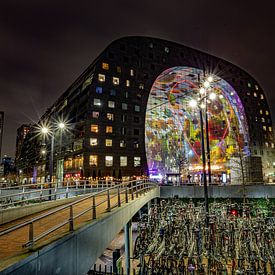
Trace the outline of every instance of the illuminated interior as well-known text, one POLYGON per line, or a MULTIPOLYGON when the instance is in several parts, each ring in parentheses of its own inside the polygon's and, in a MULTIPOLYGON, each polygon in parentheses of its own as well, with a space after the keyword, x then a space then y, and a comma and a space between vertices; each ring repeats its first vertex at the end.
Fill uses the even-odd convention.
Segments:
POLYGON ((155 176, 161 179, 167 175, 172 173, 179 174, 181 178, 185 178, 190 175, 198 177, 202 170, 201 130, 199 111, 201 107, 204 123, 205 126, 205 113, 207 109, 208 123, 208 133, 210 149, 211 163, 211 169, 214 177, 223 174, 230 180, 230 159, 236 157, 240 152, 244 155, 249 155, 249 136, 244 108, 235 90, 226 81, 215 75, 212 75, 213 79, 209 87, 203 95, 199 91, 206 77, 203 71, 195 68, 187 67, 173 67, 161 73, 154 83, 150 92, 146 112, 145 133, 146 153, 149 172, 151 176, 155 176), (199 104, 196 106, 190 107, 190 101, 195 99, 199 104), (210 100, 210 92, 216 95, 215 99, 210 100))

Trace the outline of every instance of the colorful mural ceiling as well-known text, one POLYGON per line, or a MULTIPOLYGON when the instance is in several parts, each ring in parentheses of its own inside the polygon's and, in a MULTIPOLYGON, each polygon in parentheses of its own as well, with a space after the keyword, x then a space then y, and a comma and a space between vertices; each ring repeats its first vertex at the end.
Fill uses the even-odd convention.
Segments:
POLYGON ((243 106, 235 90, 224 80, 217 76, 212 75, 213 81, 203 96, 199 94, 199 89, 204 79, 203 71, 195 68, 187 67, 174 67, 165 71, 157 78, 152 87, 149 97, 147 106, 145 127, 146 131, 145 136, 147 160, 149 171, 156 171, 163 176, 169 173, 179 173, 182 167, 190 173, 201 170, 201 134, 200 127, 199 108, 201 108, 204 119, 206 108, 208 117, 209 133, 208 133, 211 152, 211 166, 212 170, 223 171, 228 171, 230 158, 235 155, 238 150, 249 155, 248 142, 249 138, 245 115, 243 106), (190 100, 198 100, 199 104, 196 108, 190 106, 190 100), (216 94, 216 98, 212 102, 209 98, 210 91, 216 94))

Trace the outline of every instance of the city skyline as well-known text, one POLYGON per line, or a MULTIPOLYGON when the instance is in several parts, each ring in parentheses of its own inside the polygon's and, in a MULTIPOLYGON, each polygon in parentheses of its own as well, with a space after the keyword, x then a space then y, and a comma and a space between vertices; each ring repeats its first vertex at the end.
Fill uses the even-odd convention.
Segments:
POLYGON ((129 35, 145 35, 170 40, 215 55, 235 64, 248 72, 259 82, 267 96, 271 111, 274 110, 275 95, 271 93, 275 83, 272 73, 274 69, 272 62, 275 54, 273 50, 275 41, 272 35, 272 24, 274 20, 270 8, 266 5, 262 7, 252 3, 248 6, 244 3, 239 3, 235 6, 225 4, 221 8, 216 0, 210 5, 199 5, 194 3, 163 5, 152 2, 146 3, 141 7, 134 3, 130 6, 125 2, 110 3, 107 8, 98 2, 96 6, 92 4, 80 4, 76 7, 67 3, 64 9, 64 3, 39 5, 32 1, 21 3, 6 2, 1 4, 1 23, 2 27, 0 31, 3 42, 1 46, 1 82, 0 111, 5 111, 5 119, 2 150, 2 154, 15 156, 16 130, 21 124, 37 122, 40 117, 68 87, 73 81, 98 55, 112 40, 129 35), (181 10, 182 14, 176 15, 175 10, 181 10))

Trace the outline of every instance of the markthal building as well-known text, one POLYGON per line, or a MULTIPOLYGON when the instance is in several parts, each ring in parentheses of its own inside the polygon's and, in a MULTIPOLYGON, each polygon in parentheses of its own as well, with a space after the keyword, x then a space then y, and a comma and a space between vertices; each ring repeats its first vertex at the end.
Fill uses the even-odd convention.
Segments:
POLYGON ((28 134, 21 151, 20 159, 17 165, 21 172, 21 178, 31 182, 42 182, 47 180, 52 159, 53 175, 54 179, 59 181, 78 178, 88 179, 109 177, 119 179, 147 176, 164 183, 172 181, 200 183, 203 168, 202 157, 206 156, 206 172, 211 173, 212 183, 235 184, 245 179, 246 183, 272 181, 274 177, 275 154, 271 116, 265 94, 258 82, 246 72, 238 67, 220 58, 173 42, 147 37, 125 37, 112 42, 58 99, 46 112, 28 134), (62 130, 54 127, 61 121, 66 123, 62 130), (42 127, 48 127, 49 132, 42 134, 38 130, 42 127))

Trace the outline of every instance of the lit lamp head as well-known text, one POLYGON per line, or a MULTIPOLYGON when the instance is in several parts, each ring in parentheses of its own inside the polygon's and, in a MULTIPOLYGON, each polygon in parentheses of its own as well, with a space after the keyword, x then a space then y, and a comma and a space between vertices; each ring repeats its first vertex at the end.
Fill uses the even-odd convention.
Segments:
POLYGON ((194 99, 192 99, 191 101, 190 99, 189 106, 193 108, 197 106, 198 102, 194 99))
POLYGON ((41 130, 42 134, 46 135, 47 134, 49 133, 49 129, 46 127, 42 127, 41 130))
POLYGON ((213 77, 211 76, 210 75, 207 79, 207 81, 210 82, 208 83, 213 82, 213 77))
POLYGON ((41 152, 42 155, 45 155, 46 154, 46 150, 43 149, 41 152))
POLYGON ((64 122, 60 122, 59 124, 58 122, 58 128, 62 130, 63 129, 65 128, 65 123, 64 122))
POLYGON ((203 84, 203 85, 205 88, 209 88, 210 86, 210 82, 209 81, 205 81, 203 84))
POLYGON ((205 88, 201 87, 199 91, 200 94, 203 95, 205 94, 205 88))
POLYGON ((212 94, 211 92, 209 96, 210 100, 214 100, 216 98, 216 94, 212 92, 212 94))

